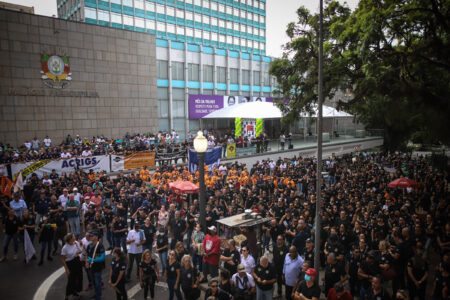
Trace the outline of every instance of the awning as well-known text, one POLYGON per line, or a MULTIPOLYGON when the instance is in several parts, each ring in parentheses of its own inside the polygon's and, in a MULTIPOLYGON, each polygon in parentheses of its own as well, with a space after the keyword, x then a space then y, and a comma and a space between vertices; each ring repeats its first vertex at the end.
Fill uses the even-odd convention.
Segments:
POLYGON ((203 119, 231 119, 235 118, 254 119, 262 118, 263 119, 279 119, 282 117, 282 113, 280 109, 271 102, 258 102, 252 102, 242 103, 231 106, 229 106, 213 112, 203 117, 203 119))

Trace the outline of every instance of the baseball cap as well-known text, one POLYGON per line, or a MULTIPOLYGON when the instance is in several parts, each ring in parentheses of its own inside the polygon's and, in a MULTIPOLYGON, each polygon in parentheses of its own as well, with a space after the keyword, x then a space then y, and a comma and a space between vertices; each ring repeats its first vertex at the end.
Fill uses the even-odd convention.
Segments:
POLYGON ((313 277, 317 276, 317 272, 314 268, 310 268, 304 273, 310 276, 315 276, 313 277))
POLYGON ((216 232, 217 230, 215 226, 211 226, 207 228, 209 229, 207 230, 214 231, 216 232))
POLYGON ((245 268, 243 264, 239 264, 237 267, 238 272, 239 271, 241 271, 245 270, 245 268))
POLYGON ((306 239, 306 243, 313 243, 313 240, 311 238, 307 238, 309 239, 306 239))
POLYGON ((78 189, 79 188, 75 187, 74 186, 73 191, 78 191, 78 189))

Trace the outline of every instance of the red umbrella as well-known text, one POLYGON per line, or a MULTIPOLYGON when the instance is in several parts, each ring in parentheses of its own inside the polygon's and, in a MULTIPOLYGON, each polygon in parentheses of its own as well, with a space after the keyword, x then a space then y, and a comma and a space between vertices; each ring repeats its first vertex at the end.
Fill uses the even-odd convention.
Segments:
POLYGON ((413 187, 417 186, 417 182, 413 180, 409 179, 405 177, 401 177, 403 178, 399 178, 393 181, 388 184, 388 187, 393 188, 404 188, 413 187))
POLYGON ((175 181, 177 182, 173 182, 169 183, 169 186, 172 190, 177 191, 181 193, 187 194, 191 194, 198 193, 199 187, 193 183, 192 183, 189 181, 175 181))

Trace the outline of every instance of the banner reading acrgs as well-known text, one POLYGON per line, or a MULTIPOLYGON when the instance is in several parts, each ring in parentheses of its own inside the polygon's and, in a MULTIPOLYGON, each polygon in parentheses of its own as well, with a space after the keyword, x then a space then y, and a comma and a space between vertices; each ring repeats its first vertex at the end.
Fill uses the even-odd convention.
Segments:
POLYGON ((44 160, 11 164, 11 170, 14 180, 21 171, 24 178, 28 178, 35 172, 40 178, 45 174, 50 174, 54 168, 58 174, 67 173, 71 173, 77 170, 83 170, 87 172, 91 170, 95 172, 103 171, 110 172, 110 155, 100 155, 102 156, 80 157, 67 159, 53 160, 44 160))

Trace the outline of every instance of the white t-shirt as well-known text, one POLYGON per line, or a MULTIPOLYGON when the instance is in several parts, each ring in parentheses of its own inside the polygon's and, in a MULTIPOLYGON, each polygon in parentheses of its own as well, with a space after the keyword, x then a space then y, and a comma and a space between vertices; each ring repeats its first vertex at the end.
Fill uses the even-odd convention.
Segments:
POLYGON ((255 267, 256 266, 254 258, 249 254, 246 259, 242 254, 241 257, 241 264, 245 267, 245 271, 250 274, 252 274, 253 270, 255 267))
POLYGON ((68 152, 62 152, 60 156, 62 157, 60 158, 71 158, 72 155, 68 152))
POLYGON ((48 147, 50 147, 52 142, 50 138, 45 138, 43 141, 45 146, 48 147))
POLYGON ((83 157, 92 156, 92 152, 89 150, 83 150, 82 155, 83 157))
POLYGON ((70 261, 74 259, 77 255, 78 252, 81 252, 81 248, 78 242, 77 241, 72 245, 71 245, 67 243, 64 245, 61 251, 61 255, 64 256, 65 256, 65 261, 70 261))
POLYGON ((66 204, 69 199, 68 196, 64 196, 64 194, 62 195, 60 195, 58 199, 59 203, 61 203, 61 205, 64 209, 66 206, 66 204))
MULTIPOLYGON (((91 242, 86 239, 86 237, 85 237, 81 240, 81 244, 83 248, 84 249, 86 250, 88 246, 91 242)), ((80 255, 80 259, 83 261, 85 257, 84 252, 85 254, 84 250, 80 255)))
POLYGON ((133 229, 129 231, 127 237, 127 241, 135 240, 134 241, 134 242, 128 245, 130 246, 130 247, 128 252, 134 254, 138 254, 143 252, 143 246, 141 245, 141 241, 145 241, 145 236, 143 231, 142 230, 140 231, 139 232, 133 229))

